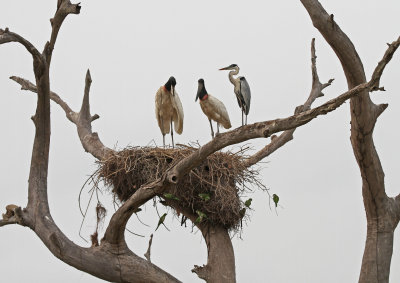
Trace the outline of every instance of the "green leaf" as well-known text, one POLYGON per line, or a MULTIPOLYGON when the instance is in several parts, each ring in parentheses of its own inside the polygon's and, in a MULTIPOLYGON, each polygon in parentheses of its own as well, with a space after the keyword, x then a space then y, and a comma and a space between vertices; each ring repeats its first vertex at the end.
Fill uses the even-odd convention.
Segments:
POLYGON ((210 200, 210 195, 206 193, 200 193, 199 196, 202 200, 206 201, 210 200))
POLYGON ((164 193, 163 197, 164 196, 167 200, 168 199, 179 201, 180 199, 174 195, 170 193, 164 193))
POLYGON ((198 217, 195 221, 195 223, 200 223, 205 219, 207 218, 207 215, 204 213, 198 210, 196 210, 196 212, 198 216, 198 217))

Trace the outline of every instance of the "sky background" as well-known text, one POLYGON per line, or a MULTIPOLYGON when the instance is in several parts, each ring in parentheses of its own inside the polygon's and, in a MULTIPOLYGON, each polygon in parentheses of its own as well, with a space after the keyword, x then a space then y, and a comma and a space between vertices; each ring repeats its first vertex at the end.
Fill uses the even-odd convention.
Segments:
MULTIPOLYGON (((319 99, 314 107, 346 91, 346 81, 338 59, 312 24, 306 11, 299 1, 268 1, 206 0, 199 2, 179 0, 163 1, 105 1, 83 0, 81 14, 69 16, 62 26, 53 56, 51 70, 51 89, 57 93, 75 110, 79 109, 83 93, 85 72, 90 67, 93 81, 91 91, 91 110, 102 117, 92 124, 105 145, 119 149, 128 146, 162 145, 162 138, 154 114, 154 97, 157 90, 172 74, 177 80, 177 89, 185 111, 183 135, 174 135, 177 143, 198 142, 203 145, 210 140, 209 123, 195 100, 198 78, 204 78, 207 91, 225 103, 234 128, 241 124, 241 115, 227 73, 217 70, 235 62, 241 68, 240 75, 246 76, 252 91, 252 101, 248 123, 286 117, 292 114, 296 106, 305 102, 311 88, 310 51, 311 38, 316 37, 317 65, 321 83, 335 77, 333 85, 324 91, 325 97, 319 99)), ((358 282, 366 234, 366 222, 361 193, 361 178, 350 144, 349 103, 332 112, 313 121, 297 130, 292 141, 268 158, 260 166, 260 177, 271 193, 279 194, 282 207, 270 211, 267 193, 254 191, 251 219, 243 228, 242 236, 233 238, 238 282, 302 282, 358 282)), ((0 45, 0 67, 1 125, 0 168, 1 184, 0 207, 3 212, 6 205, 12 203, 24 206, 27 201, 27 184, 34 131, 31 117, 35 112, 36 96, 19 88, 8 76, 15 75, 34 81, 31 56, 18 44, 0 45)), ((78 194, 85 181, 97 168, 94 158, 83 150, 74 126, 57 105, 52 104, 52 129, 49 172, 49 201, 53 218, 66 235, 79 245, 89 246, 78 234, 82 219, 78 205, 78 194)), ((329 1, 320 2, 353 41, 362 60, 368 79, 390 42, 399 36, 400 19, 398 15, 400 4, 399 0, 329 1)), ((29 229, 14 225, 0 228, 0 269, 3 282, 102 282, 96 278, 69 266, 55 258, 29 229)), ((400 135, 397 122, 400 109, 400 54, 396 54, 380 81, 387 91, 372 94, 373 102, 390 104, 378 121, 373 137, 385 172, 386 193, 391 197, 400 193, 398 167, 400 135)), ((206 264, 207 252, 200 233, 180 226, 170 213, 165 221, 171 232, 161 228, 154 235, 151 261, 184 282, 204 282, 190 272, 194 265, 206 264)), ((49 38, 51 29, 49 19, 54 15, 57 0, 29 1, 13 0, 2 3, 0 11, 0 28, 8 27, 26 38, 41 50, 49 38)), ((139 215, 141 220, 151 227, 143 226, 134 216, 127 226, 145 238, 127 234, 127 243, 140 257, 146 252, 149 236, 155 229, 158 219, 150 202, 139 215)), ((390 281, 400 282, 399 230, 396 230, 390 281)), ((82 234, 87 240, 95 228, 94 201, 83 226, 82 234)), ((270 140, 259 139, 246 143, 256 151, 270 140)), ((105 192, 101 197, 112 215, 111 195, 105 192)), ((90 187, 84 187, 82 204, 88 203, 90 187)))

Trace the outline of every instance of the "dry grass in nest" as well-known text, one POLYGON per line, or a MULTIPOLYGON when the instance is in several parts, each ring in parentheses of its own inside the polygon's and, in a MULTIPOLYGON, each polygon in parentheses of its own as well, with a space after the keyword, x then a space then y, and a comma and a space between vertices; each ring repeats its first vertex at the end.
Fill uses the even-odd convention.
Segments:
MULTIPOLYGON (((243 149, 238 152, 217 152, 213 154, 179 181, 177 185, 172 187, 160 197, 165 198, 165 193, 173 195, 175 199, 168 198, 167 202, 177 210, 189 210, 195 214, 199 212, 207 215, 202 221, 208 221, 213 224, 219 224, 229 229, 238 230, 243 216, 244 203, 239 198, 245 191, 249 190, 248 185, 255 184, 262 187, 257 178, 258 172, 250 170, 243 165, 243 149)), ((153 147, 131 147, 122 150, 108 160, 101 162, 98 172, 98 178, 102 179, 108 187, 112 189, 112 193, 117 196, 121 203, 125 201, 141 186, 160 177, 166 170, 198 148, 181 145, 174 149, 165 149, 153 147)))

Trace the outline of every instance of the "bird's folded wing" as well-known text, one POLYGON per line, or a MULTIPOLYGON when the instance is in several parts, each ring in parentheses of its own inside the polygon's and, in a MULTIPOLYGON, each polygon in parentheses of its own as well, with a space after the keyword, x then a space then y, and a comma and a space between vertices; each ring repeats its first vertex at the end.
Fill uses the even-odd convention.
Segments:
POLYGON ((175 92, 172 100, 173 106, 173 107, 176 111, 176 115, 177 114, 174 120, 174 125, 175 131, 179 134, 181 134, 183 130, 183 124, 184 116, 183 107, 181 101, 177 92, 175 92))
POLYGON ((155 113, 160 129, 162 128, 162 119, 159 112, 160 112, 160 110, 162 102, 162 88, 160 87, 156 94, 155 99, 155 113))
POLYGON ((244 101, 245 107, 245 114, 248 115, 250 107, 251 98, 251 94, 250 87, 245 77, 240 77, 240 81, 241 93, 244 101))

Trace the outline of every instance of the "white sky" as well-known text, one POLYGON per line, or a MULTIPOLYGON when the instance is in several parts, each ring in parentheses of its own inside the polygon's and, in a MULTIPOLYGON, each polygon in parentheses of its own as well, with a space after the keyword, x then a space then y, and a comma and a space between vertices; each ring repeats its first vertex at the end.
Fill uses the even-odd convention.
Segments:
MULTIPOLYGON (((78 110, 82 98, 86 68, 90 68, 93 81, 91 93, 92 114, 97 113, 102 117, 92 125, 107 146, 120 148, 129 145, 147 145, 154 139, 158 145, 163 143, 154 115, 154 96, 157 89, 173 74, 177 80, 177 86, 185 111, 184 133, 175 137, 178 144, 194 141, 204 144, 210 139, 208 122, 195 99, 198 78, 203 77, 208 91, 225 103, 234 128, 240 125, 241 116, 227 73, 217 69, 233 63, 237 63, 252 88, 252 102, 249 123, 291 115, 296 106, 304 102, 310 90, 310 41, 315 36, 319 75, 322 82, 335 77, 334 85, 325 90, 326 96, 316 102, 321 103, 345 91, 346 82, 338 60, 312 24, 300 1, 243 1, 229 0, 192 2, 180 0, 162 1, 88 1, 82 1, 81 15, 67 17, 59 35, 51 66, 51 88, 65 99, 74 110, 78 110)), ((264 184, 280 196, 282 205, 277 214, 269 209, 267 194, 258 192, 252 195, 254 208, 251 221, 244 227, 242 239, 233 238, 238 282, 357 282, 365 243, 366 223, 361 193, 361 177, 350 146, 349 103, 339 109, 304 126, 295 133, 295 139, 266 160, 261 175, 264 184)), ((1 139, 0 156, 1 187, 0 209, 11 203, 25 206, 27 199, 27 183, 34 128, 30 118, 34 113, 36 96, 22 91, 7 77, 17 75, 34 81, 31 58, 23 48, 14 44, 0 46, 1 139)), ((52 215, 59 226, 75 243, 88 246, 78 235, 81 218, 77 201, 79 190, 89 175, 97 168, 93 157, 84 152, 73 125, 66 119, 63 110, 52 104, 52 133, 49 178, 49 196, 52 215)), ((386 49, 386 44, 399 36, 399 16, 400 2, 395 0, 375 1, 325 1, 321 2, 353 41, 363 62, 368 78, 386 49)), ((3 282, 96 282, 100 280, 68 266, 54 257, 30 230, 16 225, 0 228, 0 269, 3 282)), ((371 95, 376 103, 389 103, 389 107, 379 119, 375 131, 375 142, 386 176, 387 194, 393 196, 400 192, 400 181, 397 177, 400 136, 397 125, 400 103, 399 92, 400 54, 396 54, 383 76, 382 83, 388 91, 371 95)), ((171 230, 159 229, 153 237, 152 261, 184 282, 203 282, 190 272, 194 264, 206 264, 206 248, 200 234, 181 227, 169 214, 166 223, 171 230)), ((41 50, 50 35, 50 19, 55 12, 56 0, 28 1, 14 0, 1 3, 0 26, 23 35, 41 50)), ((143 226, 135 219, 128 224, 130 229, 147 237, 126 236, 130 247, 140 256, 145 253, 149 236, 158 222, 151 204, 139 216, 150 228, 143 226)), ((398 231, 396 231, 390 282, 400 282, 400 260, 398 231)), ((83 234, 87 239, 94 229, 95 221, 92 213, 85 222, 83 234)), ((266 141, 259 140, 248 143, 258 150, 266 141)), ((103 194, 103 202, 108 203, 112 196, 103 194)), ((84 202, 88 200, 87 187, 84 193, 84 202)))

